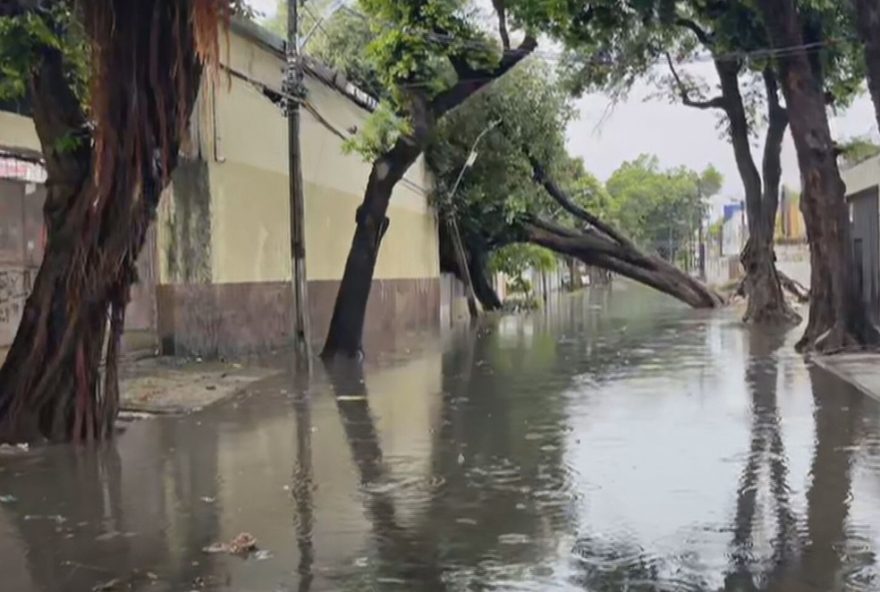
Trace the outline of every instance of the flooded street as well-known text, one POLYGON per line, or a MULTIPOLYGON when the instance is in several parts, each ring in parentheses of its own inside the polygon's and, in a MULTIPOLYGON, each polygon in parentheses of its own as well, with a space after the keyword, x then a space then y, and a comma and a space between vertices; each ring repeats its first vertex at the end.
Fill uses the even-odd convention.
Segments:
POLYGON ((880 405, 824 372, 810 367, 792 346, 800 331, 784 336, 745 330, 732 310, 697 313, 642 288, 619 282, 612 291, 597 289, 552 301, 545 312, 497 319, 478 329, 422 339, 416 352, 394 351, 360 372, 318 368, 307 386, 285 373, 260 383, 248 393, 191 416, 133 421, 113 445, 96 452, 57 447, 0 458, 0 589, 13 592, 114 590, 347 591, 373 590, 806 591, 880 590, 880 405), (204 553, 203 548, 242 532, 254 534, 260 551, 247 557, 204 553))

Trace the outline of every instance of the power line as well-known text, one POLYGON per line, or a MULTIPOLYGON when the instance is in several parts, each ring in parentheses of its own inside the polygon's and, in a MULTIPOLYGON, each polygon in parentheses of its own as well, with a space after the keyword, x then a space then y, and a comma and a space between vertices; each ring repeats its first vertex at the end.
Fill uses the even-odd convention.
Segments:
MULTIPOLYGON (((788 57, 804 52, 808 54, 817 53, 845 43, 859 43, 858 39, 851 37, 843 37, 776 48, 768 47, 744 51, 734 51, 723 53, 708 53, 694 55, 676 62, 683 65, 716 62, 746 62, 767 59, 788 57)), ((448 47, 454 45, 483 52, 491 46, 487 43, 472 39, 457 38, 453 35, 426 31, 425 36, 435 42, 448 47)), ((534 50, 528 56, 550 62, 558 62, 578 54, 573 51, 534 50)), ((597 66, 610 66, 619 64, 623 61, 604 56, 592 56, 586 61, 597 66)), ((376 23, 375 19, 347 5, 342 5, 340 9, 370 23, 376 23)), ((399 83, 399 86, 406 88, 424 87, 434 84, 433 80, 416 81, 399 83)), ((662 65, 664 58, 657 55, 647 66, 662 65)), ((518 49, 502 49, 502 56, 518 54, 518 49)), ((397 28, 391 23, 378 23, 381 28, 391 30, 397 28)), ((488 76, 480 78, 468 79, 475 81, 485 81, 495 79, 488 76)))

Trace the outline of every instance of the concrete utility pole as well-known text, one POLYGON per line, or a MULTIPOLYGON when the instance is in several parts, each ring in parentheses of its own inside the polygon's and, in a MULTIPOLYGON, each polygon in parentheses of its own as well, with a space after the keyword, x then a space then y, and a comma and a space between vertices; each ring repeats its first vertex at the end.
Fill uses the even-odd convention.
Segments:
POLYGON ((289 185, 290 227, 293 293, 294 297, 293 326, 295 343, 299 357, 310 367, 311 351, 309 336, 309 315, 305 249, 304 204, 300 134, 300 102, 305 95, 303 64, 299 50, 299 16, 298 5, 301 0, 287 0, 288 17, 287 28, 285 88, 287 97, 287 112, 289 151, 289 185))
MULTIPOLYGON (((456 260, 461 276, 461 280, 465 287, 466 297, 471 318, 473 319, 479 317, 479 310, 467 261, 466 254, 459 230, 456 215, 453 213, 448 216, 446 221, 456 260)), ((456 180, 449 194, 448 200, 451 208, 454 197, 467 169, 473 166, 478 154, 476 150, 479 143, 485 135, 500 122, 493 121, 477 136, 471 148, 468 158, 462 167, 456 180)))

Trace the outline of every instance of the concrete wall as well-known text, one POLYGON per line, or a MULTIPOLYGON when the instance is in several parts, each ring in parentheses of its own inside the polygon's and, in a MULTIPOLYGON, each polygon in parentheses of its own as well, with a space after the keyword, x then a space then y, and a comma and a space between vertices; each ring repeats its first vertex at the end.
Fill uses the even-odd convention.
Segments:
POLYGON ((797 281, 807 288, 810 287, 811 268, 809 246, 805 241, 800 243, 795 243, 779 244, 775 245, 775 249, 777 260, 777 268, 791 278, 797 281))
POLYGON ((842 171, 843 180, 846 185, 846 192, 848 196, 856 194, 876 186, 880 183, 880 155, 878 155, 847 169, 842 171))
MULTIPOLYGON (((191 144, 186 164, 175 175, 172 193, 160 212, 160 331, 166 352, 210 354, 255 350, 288 343, 292 303, 287 161, 288 147, 287 126, 282 110, 267 98, 260 86, 280 92, 283 61, 276 48, 238 28, 231 34, 227 67, 234 75, 221 74, 218 85, 204 85, 193 119, 191 144)), ((363 196, 371 166, 355 154, 344 154, 342 137, 363 125, 370 113, 336 88, 312 75, 306 77, 308 100, 321 117, 302 109, 302 135, 307 265, 313 342, 319 343, 325 337, 355 226, 355 212, 363 196)), ((440 294, 437 219, 427 200, 428 175, 420 159, 395 190, 388 213, 391 223, 382 245, 368 308, 366 339, 381 338, 391 329, 436 325, 439 319, 440 294)))
POLYGON ((32 119, 13 113, 4 111, 0 111, 0 148, 7 149, 13 151, 22 151, 30 153, 40 153, 41 149, 34 125, 32 119))

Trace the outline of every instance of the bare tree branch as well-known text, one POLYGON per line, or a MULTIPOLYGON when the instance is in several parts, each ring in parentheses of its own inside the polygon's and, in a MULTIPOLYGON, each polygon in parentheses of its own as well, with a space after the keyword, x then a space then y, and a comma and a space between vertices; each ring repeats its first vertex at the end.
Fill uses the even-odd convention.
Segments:
POLYGON ((547 175, 545 170, 535 158, 529 156, 535 179, 562 208, 577 218, 586 222, 622 247, 633 249, 635 246, 630 239, 594 215, 578 205, 547 175))
POLYGON ((505 51, 500 63, 493 69, 472 68, 464 59, 454 59, 450 60, 459 78, 457 83, 450 89, 441 93, 432 102, 437 119, 458 106, 471 96, 492 82, 505 74, 533 52, 537 46, 537 40, 529 34, 516 49, 505 51))
POLYGON ((762 217, 768 237, 773 235, 778 204, 782 172, 781 163, 781 153, 784 137, 789 121, 787 110, 780 105, 778 83, 774 69, 771 65, 767 65, 762 72, 767 96, 768 110, 768 127, 766 135, 762 166, 763 178, 762 217))
POLYGON ((686 106, 699 109, 725 109, 725 101, 722 96, 718 96, 712 99, 703 101, 695 100, 691 98, 689 90, 675 68, 674 63, 670 54, 666 51, 665 55, 668 65, 673 77, 683 104, 686 106))
POLYGON ((506 19, 506 8, 504 0, 491 0, 496 13, 498 21, 499 34, 502 42, 502 46, 505 51, 510 49, 510 42, 506 19))
POLYGON ((699 41, 707 48, 711 48, 714 44, 712 37, 712 35, 691 19, 682 17, 676 19, 675 24, 681 27, 683 27, 693 32, 699 41))

